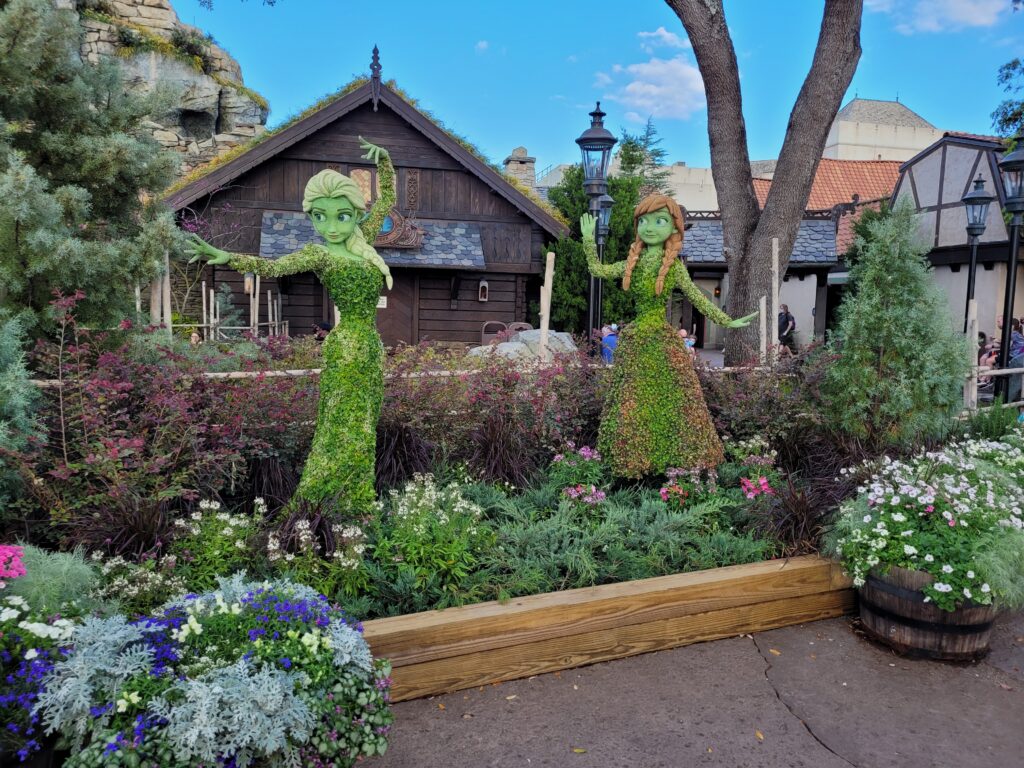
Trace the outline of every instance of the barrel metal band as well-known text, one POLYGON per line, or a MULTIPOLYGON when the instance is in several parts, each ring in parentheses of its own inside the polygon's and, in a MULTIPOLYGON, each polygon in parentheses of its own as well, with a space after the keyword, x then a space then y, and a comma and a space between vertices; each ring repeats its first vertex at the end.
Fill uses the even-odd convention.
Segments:
POLYGON ((892 612, 866 599, 861 595, 860 604, 878 617, 913 628, 948 634, 968 635, 980 634, 989 631, 994 624, 994 620, 976 624, 965 625, 961 624, 946 624, 902 616, 892 612))
POLYGON ((914 590, 896 585, 889 582, 883 581, 873 576, 869 575, 866 580, 868 585, 879 590, 898 597, 919 603, 924 603, 924 594, 918 590, 914 590))

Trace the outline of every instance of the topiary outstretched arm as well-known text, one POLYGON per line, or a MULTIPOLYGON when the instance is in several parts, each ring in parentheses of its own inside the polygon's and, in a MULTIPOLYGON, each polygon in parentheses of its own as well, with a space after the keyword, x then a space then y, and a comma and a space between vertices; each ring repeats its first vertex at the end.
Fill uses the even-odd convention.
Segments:
POLYGON ((735 320, 731 318, 708 298, 692 281, 684 264, 680 262, 673 267, 676 273, 676 284, 695 308, 704 316, 719 325, 730 328, 737 328, 747 326, 756 313, 735 320))
POLYGON ((189 263, 204 259, 211 265, 226 265, 239 272, 252 272, 262 277, 273 278, 298 273, 316 271, 325 265, 326 251, 322 246, 308 244, 298 251, 276 259, 268 259, 252 255, 233 253, 219 249, 207 243, 195 233, 191 235, 192 242, 189 251, 194 255, 189 263))
POLYGON ((603 264, 598 259, 596 241, 594 236, 596 223, 594 217, 590 214, 584 214, 580 219, 583 245, 586 254, 588 268, 591 274, 600 279, 619 279, 624 276, 626 263, 625 261, 609 264, 603 264))

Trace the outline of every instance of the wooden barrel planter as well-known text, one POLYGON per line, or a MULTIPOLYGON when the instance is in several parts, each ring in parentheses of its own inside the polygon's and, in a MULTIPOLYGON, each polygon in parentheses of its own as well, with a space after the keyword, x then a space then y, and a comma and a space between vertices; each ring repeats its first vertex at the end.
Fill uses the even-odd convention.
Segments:
POLYGON ((932 575, 919 571, 893 567, 884 573, 872 572, 859 591, 860 616, 864 628, 869 635, 907 655, 943 660, 962 661, 977 659, 988 652, 991 632, 997 609, 992 605, 980 605, 967 601, 953 612, 944 611, 931 603, 925 603, 921 588, 933 581, 932 575))

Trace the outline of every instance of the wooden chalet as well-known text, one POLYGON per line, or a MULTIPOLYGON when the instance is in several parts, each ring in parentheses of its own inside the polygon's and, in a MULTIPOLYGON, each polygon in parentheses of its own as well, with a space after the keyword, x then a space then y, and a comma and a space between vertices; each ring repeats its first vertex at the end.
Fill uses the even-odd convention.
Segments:
MULTIPOLYGON (((428 340, 479 344, 484 321, 525 321, 530 298, 538 292, 544 247, 569 231, 544 205, 525 194, 382 81, 375 49, 373 78, 169 195, 166 200, 180 218, 197 215, 209 224, 212 244, 230 251, 276 257, 319 239, 300 206, 307 179, 327 167, 357 179, 371 200, 376 196, 376 168, 362 157, 358 136, 388 149, 396 169, 397 203, 375 245, 391 269, 395 285, 382 296, 376 323, 386 346, 428 340)), ((331 302, 314 274, 300 274, 274 281, 264 280, 260 289, 281 293, 282 314, 293 334, 309 333, 317 322, 333 322, 331 302)), ((207 282, 231 285, 235 304, 248 307, 243 276, 225 267, 208 267, 207 282)), ((264 301, 259 322, 266 321, 264 301)))

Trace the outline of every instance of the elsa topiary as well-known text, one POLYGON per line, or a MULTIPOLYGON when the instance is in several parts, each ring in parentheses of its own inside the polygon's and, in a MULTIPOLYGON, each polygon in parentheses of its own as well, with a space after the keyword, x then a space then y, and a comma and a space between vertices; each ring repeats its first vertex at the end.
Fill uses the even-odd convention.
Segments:
POLYGON ((666 308, 673 288, 678 287, 698 310, 714 322, 730 328, 744 327, 754 315, 734 320, 711 302, 691 280, 684 264, 678 258, 683 243, 684 221, 682 211, 672 198, 662 195, 651 195, 640 201, 634 212, 636 238, 625 261, 607 265, 598 263, 594 236, 596 220, 588 213, 581 218, 581 228, 591 274, 603 279, 622 279, 622 289, 636 293, 637 318, 622 331, 599 429, 599 448, 616 477, 634 478, 663 473, 670 467, 711 469, 723 461, 723 451, 685 344, 666 321, 666 308))
POLYGON ((363 224, 356 226, 367 204, 357 183, 333 170, 323 170, 307 182, 302 206, 327 244, 308 244, 298 251, 275 260, 223 252, 193 235, 195 258, 204 257, 211 264, 227 264, 233 269, 272 278, 301 272, 314 272, 327 289, 338 310, 338 323, 324 340, 317 427, 295 497, 314 503, 328 502, 340 513, 359 517, 371 513, 374 500, 374 469, 376 428, 383 397, 383 348, 375 326, 376 308, 382 285, 393 286, 389 269, 371 245, 395 199, 394 170, 387 151, 360 139, 369 159, 377 164, 380 195, 363 224))

